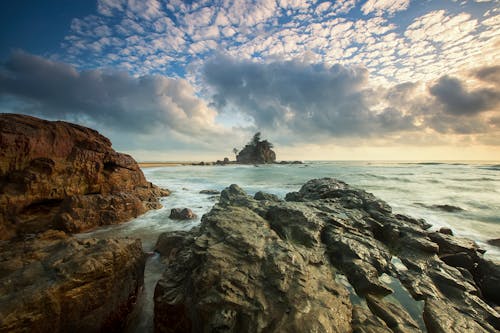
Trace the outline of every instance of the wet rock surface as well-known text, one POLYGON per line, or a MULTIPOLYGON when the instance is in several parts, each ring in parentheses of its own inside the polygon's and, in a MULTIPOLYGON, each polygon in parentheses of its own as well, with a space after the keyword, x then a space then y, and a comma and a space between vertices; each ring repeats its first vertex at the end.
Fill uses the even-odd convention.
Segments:
POLYGON ((445 234, 428 231, 429 226, 425 221, 393 213, 390 206, 371 194, 334 179, 327 178, 308 181, 298 192, 289 193, 284 201, 262 194, 252 198, 235 184, 221 192, 220 201, 209 213, 203 216, 201 226, 189 232, 162 234, 157 246, 168 266, 155 291, 155 328, 157 332, 464 332, 496 332, 500 327, 500 315, 494 308, 498 306, 499 264, 482 258, 483 251, 474 242, 445 234), (340 276, 345 276, 349 282, 341 283, 340 276), (413 303, 423 305, 414 308, 413 303))
POLYGON ((131 156, 114 151, 109 140, 92 129, 61 121, 52 122, 24 115, 2 114, 0 118, 0 239, 6 239, 44 231, 50 229, 57 229, 69 232, 79 232, 101 225, 123 222, 152 209, 161 207, 158 198, 169 194, 167 190, 163 190, 146 181, 145 177, 136 162, 131 156))
POLYGON ((145 259, 139 240, 102 240, 90 239, 80 240, 67 236, 64 232, 51 230, 24 241, 0 241, 0 332, 121 332, 125 324, 127 316, 134 304, 143 282, 145 259))
POLYGON ((195 219, 197 216, 191 209, 187 208, 172 208, 170 213, 169 218, 179 220, 188 220, 195 219))

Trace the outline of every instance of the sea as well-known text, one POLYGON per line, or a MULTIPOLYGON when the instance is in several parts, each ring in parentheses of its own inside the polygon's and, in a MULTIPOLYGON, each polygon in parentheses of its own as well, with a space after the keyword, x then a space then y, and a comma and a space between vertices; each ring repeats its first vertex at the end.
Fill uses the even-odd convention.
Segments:
POLYGON ((451 228, 456 236, 471 238, 487 251, 485 257, 500 261, 500 248, 488 244, 487 240, 500 237, 500 161, 409 162, 381 161, 305 161, 301 164, 201 166, 173 166, 144 168, 143 172, 148 180, 161 187, 167 188, 173 192, 169 197, 162 198, 163 208, 151 211, 129 222, 119 225, 103 227, 81 235, 78 237, 132 237, 141 239, 145 251, 150 254, 146 263, 144 291, 126 332, 153 332, 153 302, 154 288, 164 269, 164 265, 158 255, 152 252, 159 234, 166 231, 188 230, 200 223, 200 219, 217 201, 217 196, 201 194, 202 190, 222 190, 232 184, 237 184, 251 195, 259 191, 275 194, 282 198, 289 192, 298 191, 305 182, 315 178, 332 177, 372 193, 392 206, 393 212, 424 219, 432 225, 434 230, 444 227, 451 228), (181 208, 188 207, 198 215, 197 219, 189 221, 178 221, 169 219, 170 208, 181 208), (454 206, 451 211, 442 209, 442 205, 454 206))

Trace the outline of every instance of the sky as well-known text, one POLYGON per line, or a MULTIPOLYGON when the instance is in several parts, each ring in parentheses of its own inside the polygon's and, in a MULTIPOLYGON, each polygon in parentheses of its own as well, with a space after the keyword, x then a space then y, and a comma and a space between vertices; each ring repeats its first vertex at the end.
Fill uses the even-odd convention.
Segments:
POLYGON ((258 131, 273 144, 280 160, 500 160, 500 0, 232 0, 191 1, 137 0, 21 0, 1 2, 0 10, 0 113, 21 113, 52 120, 65 120, 94 128, 111 139, 116 150, 129 153, 140 161, 214 160, 226 157, 234 158, 233 147, 240 148, 258 131))

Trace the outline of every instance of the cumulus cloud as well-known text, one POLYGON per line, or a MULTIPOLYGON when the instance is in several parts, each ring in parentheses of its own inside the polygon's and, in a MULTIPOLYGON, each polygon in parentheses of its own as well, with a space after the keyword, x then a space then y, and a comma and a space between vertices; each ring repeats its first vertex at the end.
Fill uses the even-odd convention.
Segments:
POLYGON ((378 96, 368 85, 368 73, 366 69, 358 67, 349 68, 341 65, 334 65, 330 67, 293 62, 279 62, 263 64, 248 61, 240 62, 224 57, 207 63, 204 67, 204 76, 207 84, 214 89, 213 101, 217 107, 241 111, 253 118, 259 128, 286 130, 303 137, 322 135, 341 137, 366 137, 396 131, 413 130, 412 115, 404 115, 398 110, 388 107, 378 112, 372 111, 372 103, 377 103, 378 96))
POLYGON ((417 81, 383 86, 370 79, 370 71, 364 67, 336 64, 327 66, 295 61, 279 61, 264 63, 222 56, 214 57, 202 66, 203 90, 197 90, 185 80, 156 75, 134 76, 121 72, 109 72, 101 70, 78 70, 70 65, 45 59, 17 51, 0 68, 0 112, 26 113, 52 119, 64 119, 99 129, 116 143, 128 149, 154 149, 158 150, 179 148, 220 150, 244 142, 254 129, 272 134, 272 140, 284 145, 295 143, 331 143, 351 145, 355 142, 412 144, 419 143, 446 142, 448 135, 475 135, 489 145, 499 134, 500 107, 498 76, 499 66, 483 67, 467 72, 461 76, 444 76, 430 82, 417 81), (243 119, 240 128, 230 127, 240 124, 226 120, 243 119))
POLYGON ((153 75, 134 77, 122 72, 108 72, 100 70, 79 71, 67 64, 49 61, 43 58, 17 51, 0 69, 0 97, 7 98, 16 103, 10 103, 10 109, 4 111, 27 113, 51 118, 81 121, 132 135, 147 135, 153 133, 159 134, 164 139, 169 138, 181 142, 190 142, 194 145, 212 142, 227 134, 223 128, 215 123, 217 112, 196 96, 194 89, 186 80, 153 75))
MULTIPOLYGON (((460 115, 474 115, 480 112, 492 110, 500 106, 500 90, 498 89, 483 88, 469 91, 465 88, 462 82, 456 78, 445 76, 439 79, 436 84, 430 87, 430 93, 437 98, 438 102, 441 103, 445 111, 451 114, 460 115)), ((486 70, 484 69, 479 72, 483 72, 486 70)))

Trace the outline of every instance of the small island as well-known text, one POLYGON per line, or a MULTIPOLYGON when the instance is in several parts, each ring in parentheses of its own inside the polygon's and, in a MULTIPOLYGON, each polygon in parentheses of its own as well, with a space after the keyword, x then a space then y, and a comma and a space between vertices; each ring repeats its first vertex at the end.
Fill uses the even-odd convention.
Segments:
POLYGON ((237 148, 233 148, 233 152, 236 156, 236 161, 231 161, 226 157, 222 160, 218 160, 215 162, 206 162, 192 163, 192 165, 204 166, 213 165, 243 164, 250 164, 254 165, 265 164, 302 164, 302 161, 284 161, 276 162, 276 152, 271 148, 275 148, 273 144, 267 140, 261 140, 261 132, 256 132, 253 136, 251 140, 244 146, 242 150, 238 150, 237 148))
POLYGON ((236 159, 237 163, 246 164, 264 164, 275 163, 276 159, 276 153, 271 149, 275 146, 267 140, 261 140, 261 133, 257 131, 254 135, 251 141, 237 154, 236 159))

